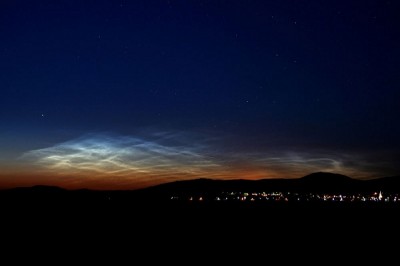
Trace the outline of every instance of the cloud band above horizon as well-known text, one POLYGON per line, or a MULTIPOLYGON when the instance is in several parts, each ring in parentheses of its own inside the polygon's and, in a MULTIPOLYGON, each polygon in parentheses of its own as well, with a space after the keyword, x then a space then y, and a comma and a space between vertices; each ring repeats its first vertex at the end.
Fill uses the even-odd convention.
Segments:
POLYGON ((30 165, 32 174, 48 176, 49 179, 63 178, 64 182, 68 187, 68 177, 71 181, 70 186, 101 188, 105 187, 114 188, 134 188, 178 180, 184 180, 198 178, 230 179, 291 178, 301 177, 312 172, 321 171, 341 173, 357 178, 370 177, 375 174, 373 167, 366 159, 354 155, 338 154, 334 152, 274 151, 225 151, 222 147, 218 147, 218 141, 210 142, 203 138, 194 138, 190 134, 178 133, 170 134, 159 134, 159 137, 151 139, 129 136, 122 136, 110 134, 92 134, 44 148, 29 151, 23 154, 20 159, 25 164, 30 165))

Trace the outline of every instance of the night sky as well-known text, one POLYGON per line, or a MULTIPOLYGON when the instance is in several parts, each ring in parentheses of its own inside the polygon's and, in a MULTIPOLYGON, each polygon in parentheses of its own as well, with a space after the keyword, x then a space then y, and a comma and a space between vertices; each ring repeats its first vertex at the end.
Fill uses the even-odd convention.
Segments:
POLYGON ((83 0, 31 1, 3 0, 0 6, 0 188, 42 184, 73 188, 114 189, 133 189, 166 182, 198 178, 228 179, 297 178, 316 171, 334 172, 362 179, 400 174, 400 73, 400 2, 379 0, 307 1, 280 0, 243 1, 173 1, 83 0))

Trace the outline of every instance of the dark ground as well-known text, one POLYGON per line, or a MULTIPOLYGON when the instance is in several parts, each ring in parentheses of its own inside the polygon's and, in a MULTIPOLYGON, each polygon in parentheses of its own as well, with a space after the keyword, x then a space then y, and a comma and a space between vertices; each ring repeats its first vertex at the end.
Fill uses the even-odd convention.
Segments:
MULTIPOLYGON (((222 255, 228 249, 228 257, 249 252, 254 255, 277 256, 282 251, 297 251, 304 248, 315 258, 318 249, 328 252, 340 250, 334 257, 346 251, 353 252, 356 247, 365 250, 370 248, 393 247, 389 244, 397 241, 399 233, 400 214, 400 204, 377 202, 372 203, 318 202, 228 202, 205 201, 201 202, 172 201, 167 197, 157 197, 159 190, 155 194, 146 192, 119 191, 103 192, 86 190, 68 191, 57 187, 37 187, 0 191, 0 225, 3 245, 12 251, 19 250, 41 249, 43 253, 55 249, 67 257, 76 255, 76 249, 85 254, 94 247, 103 250, 92 255, 97 258, 101 255, 113 254, 122 252, 131 259, 142 256, 151 261, 159 259, 153 252, 166 252, 170 255, 182 258, 180 254, 190 252, 196 254, 192 262, 205 258, 212 254, 222 255), (149 256, 144 252, 149 252, 153 254, 149 256)), ((280 258, 287 259, 293 258, 289 255, 280 258)))
POLYGON ((86 198, 52 197, 46 194, 39 197, 3 197, 0 201, 1 214, 2 242, 6 246, 2 254, 9 252, 39 250, 39 261, 46 259, 50 251, 63 259, 85 256, 96 261, 109 256, 114 265, 118 259, 123 258, 133 263, 143 259, 148 263, 158 263, 160 259, 166 263, 179 261, 186 264, 207 263, 218 259, 220 263, 239 258, 250 260, 277 260, 281 263, 287 261, 319 261, 318 257, 323 254, 339 261, 342 256, 356 256, 355 247, 362 247, 363 253, 372 248, 375 255, 379 254, 375 248, 386 246, 388 241, 397 241, 400 206, 378 203, 374 204, 308 203, 269 203, 237 202, 233 203, 213 202, 197 202, 147 201, 91 197, 86 198))

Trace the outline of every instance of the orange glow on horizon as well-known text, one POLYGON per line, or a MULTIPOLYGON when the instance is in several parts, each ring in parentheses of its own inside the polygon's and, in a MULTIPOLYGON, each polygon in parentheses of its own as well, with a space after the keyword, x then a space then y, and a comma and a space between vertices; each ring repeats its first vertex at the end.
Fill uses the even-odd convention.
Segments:
POLYGON ((57 186, 70 189, 88 188, 93 189, 137 189, 174 181, 204 178, 223 180, 232 179, 244 179, 253 180, 269 178, 299 178, 314 172, 322 171, 339 173, 353 177, 367 177, 373 174, 344 167, 340 159, 306 154, 280 153, 271 154, 243 152, 233 153, 226 152, 210 153, 208 149, 198 143, 182 146, 175 146, 167 145, 161 141, 150 141, 128 136, 118 136, 96 135, 71 140, 45 148, 26 152, 17 160, 10 163, 0 165, 0 188, 8 188, 22 186, 45 185, 57 186))

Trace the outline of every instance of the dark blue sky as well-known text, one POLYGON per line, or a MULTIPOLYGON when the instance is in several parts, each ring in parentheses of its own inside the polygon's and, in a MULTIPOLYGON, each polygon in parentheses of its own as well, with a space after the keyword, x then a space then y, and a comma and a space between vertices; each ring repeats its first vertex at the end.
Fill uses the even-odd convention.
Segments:
POLYGON ((0 5, 0 165, 4 170, 3 185, 18 183, 55 183, 72 187, 132 187, 172 180, 200 177, 231 178, 297 177, 315 170, 341 172, 358 178, 399 174, 400 127, 398 123, 400 88, 400 33, 399 20, 400 4, 395 1, 151 1, 70 1, 2 1, 0 5), (104 160, 113 164, 97 168, 104 160), (143 160, 148 167, 143 176, 143 160), (123 150, 132 156, 121 156, 123 150), (87 176, 96 176, 89 182, 87 176))

